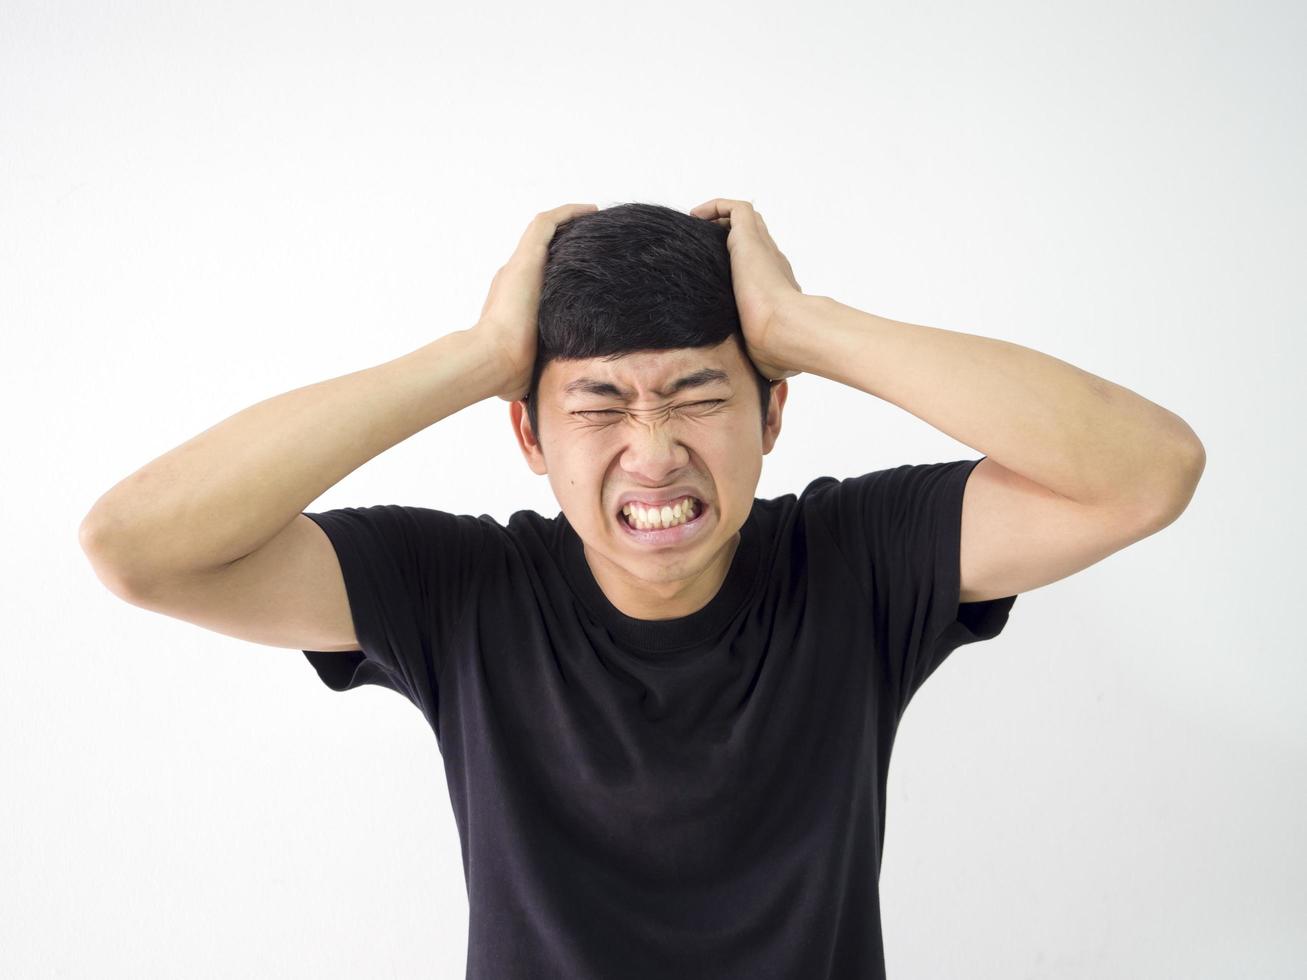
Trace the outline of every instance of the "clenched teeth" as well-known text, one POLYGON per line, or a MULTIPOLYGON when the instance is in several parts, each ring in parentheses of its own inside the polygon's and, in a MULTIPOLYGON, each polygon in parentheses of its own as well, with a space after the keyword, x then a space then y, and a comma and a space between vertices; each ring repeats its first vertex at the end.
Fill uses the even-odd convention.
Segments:
POLYGON ((694 498, 686 497, 660 508, 648 508, 637 502, 625 505, 622 509, 622 514, 627 518, 630 525, 640 530, 661 529, 685 523, 697 514, 698 506, 694 498))

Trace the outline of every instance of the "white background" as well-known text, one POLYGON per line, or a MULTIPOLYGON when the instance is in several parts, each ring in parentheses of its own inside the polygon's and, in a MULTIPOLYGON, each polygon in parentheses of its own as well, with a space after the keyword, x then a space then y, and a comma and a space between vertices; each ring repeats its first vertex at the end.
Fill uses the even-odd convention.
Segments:
MULTIPOLYGON (((1183 416, 1206 444, 1207 472, 1186 514, 1163 531, 1077 575, 1020 597, 1002 637, 956 654, 915 697, 895 745, 882 890, 888 971, 895 978, 1284 978, 1303 975, 1306 648, 1302 631, 1305 84, 1303 6, 1287 3, 906 3, 858 7, 725 4, 91 3, 10 2, 0 7, 0 311, 6 527, 0 741, 0 975, 18 977, 463 977, 468 910, 458 842, 436 743, 421 714, 389 690, 328 691, 299 651, 250 644, 126 604, 102 587, 77 544, 78 523, 98 496, 130 472, 240 409, 284 391, 384 362, 474 322, 490 282, 535 212, 569 201, 651 201, 684 210, 715 196, 749 199, 762 212, 804 289, 894 319, 996 337, 1041 350, 1123 385, 1183 416)), ((490 399, 429 428, 366 464, 305 509, 396 502, 507 519, 518 508, 558 513, 546 479, 530 473, 511 435, 507 403, 490 399)), ((779 445, 766 460, 758 497, 796 492, 814 476, 982 456, 889 403, 814 375, 793 377, 779 445)))

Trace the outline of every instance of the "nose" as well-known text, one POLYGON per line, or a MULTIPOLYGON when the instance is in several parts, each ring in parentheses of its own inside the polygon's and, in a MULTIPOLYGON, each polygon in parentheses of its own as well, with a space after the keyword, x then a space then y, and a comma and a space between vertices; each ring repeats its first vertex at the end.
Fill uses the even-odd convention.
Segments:
POLYGON ((669 476, 683 470, 689 461, 689 452, 679 441, 670 427, 664 424, 640 423, 630 427, 627 446, 621 457, 622 468, 641 484, 655 486, 669 481, 669 476))

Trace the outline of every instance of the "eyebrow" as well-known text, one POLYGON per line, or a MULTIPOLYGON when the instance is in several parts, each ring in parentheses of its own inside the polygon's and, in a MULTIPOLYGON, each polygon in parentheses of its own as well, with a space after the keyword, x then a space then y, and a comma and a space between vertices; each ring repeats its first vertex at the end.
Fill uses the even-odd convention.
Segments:
MULTIPOLYGON (((580 393, 602 396, 622 398, 629 401, 633 398, 635 392, 620 388, 610 382, 582 377, 564 385, 563 391, 564 395, 580 393)), ((729 375, 721 369, 704 368, 675 380, 666 390, 656 390, 655 394, 666 397, 686 389, 729 381, 729 375)))

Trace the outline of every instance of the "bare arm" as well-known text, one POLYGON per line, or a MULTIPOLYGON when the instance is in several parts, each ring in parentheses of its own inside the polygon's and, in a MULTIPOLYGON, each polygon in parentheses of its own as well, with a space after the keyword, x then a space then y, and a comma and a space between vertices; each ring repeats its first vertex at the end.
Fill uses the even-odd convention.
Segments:
POLYGON ((999 339, 891 320, 858 310, 828 297, 802 295, 787 308, 783 327, 776 332, 787 365, 855 387, 890 402, 979 451, 1018 476, 1056 496, 1090 506, 1132 509, 1149 522, 1161 515, 1173 520, 1192 496, 1205 462, 1205 449, 1184 419, 1134 392, 1049 355, 999 339))
POLYGON ((251 554, 273 538, 322 493, 369 460, 430 425, 502 390, 508 365, 484 330, 458 330, 389 362, 283 393, 252 405, 185 442, 131 474, 100 497, 83 520, 78 538, 100 577, 110 587, 123 587, 220 568, 251 554))

